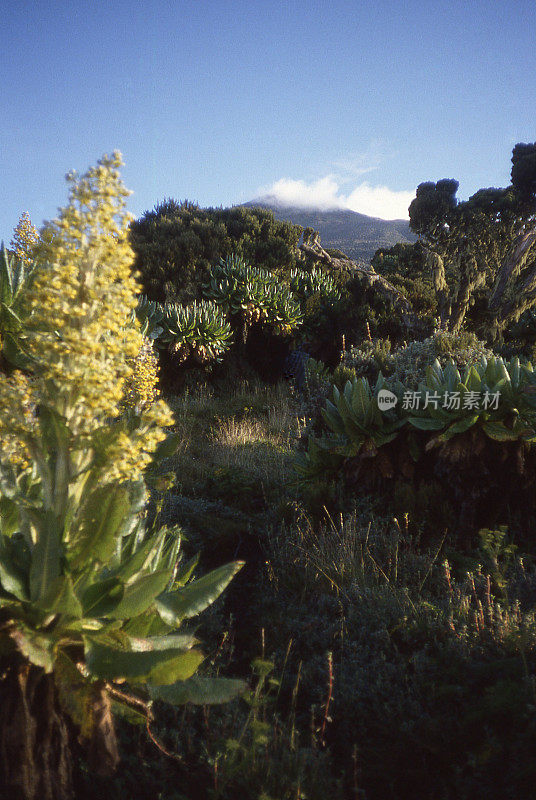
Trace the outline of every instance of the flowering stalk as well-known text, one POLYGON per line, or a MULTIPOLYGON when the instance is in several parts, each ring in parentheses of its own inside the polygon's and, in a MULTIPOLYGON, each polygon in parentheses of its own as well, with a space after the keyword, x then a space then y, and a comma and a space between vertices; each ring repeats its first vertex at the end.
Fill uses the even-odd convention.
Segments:
POLYGON ((133 378, 134 361, 144 344, 138 325, 127 324, 137 303, 138 284, 131 270, 133 253, 128 242, 129 215, 124 208, 129 191, 123 186, 118 169, 122 162, 117 151, 110 157, 106 155, 82 177, 73 172, 66 177, 70 185, 68 205, 60 210, 58 218, 45 224, 33 253, 39 265, 27 299, 32 313, 27 347, 35 365, 32 378, 19 373, 10 379, 0 375, 0 462, 32 466, 40 481, 43 505, 64 522, 85 493, 100 484, 138 479, 165 435, 162 428, 172 422, 168 407, 160 400, 139 413, 135 425, 128 426, 120 414, 125 385, 133 378))

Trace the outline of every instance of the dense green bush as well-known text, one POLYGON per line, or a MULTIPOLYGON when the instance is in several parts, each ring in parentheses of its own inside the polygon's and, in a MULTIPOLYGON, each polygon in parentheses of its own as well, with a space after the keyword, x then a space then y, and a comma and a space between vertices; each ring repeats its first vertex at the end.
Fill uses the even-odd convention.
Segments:
POLYGON ((419 242, 413 244, 399 243, 388 249, 382 247, 376 251, 371 263, 378 273, 387 278, 394 287, 401 291, 410 302, 415 312, 431 323, 437 314, 438 305, 430 271, 427 267, 424 248, 419 242))
POLYGON ((339 351, 343 335, 353 327, 351 310, 352 306, 351 295, 346 285, 348 281, 343 276, 314 267, 310 269, 297 269, 285 274, 285 279, 300 305, 303 320, 298 339, 319 356, 325 358, 326 345, 336 342, 339 351))
POLYGON ((235 253, 258 268, 272 271, 296 268, 301 259, 296 246, 303 229, 290 223, 277 221, 270 210, 237 206, 232 208, 202 208, 188 201, 180 202, 169 199, 160 203, 131 224, 130 235, 132 247, 135 253, 135 267, 139 272, 144 292, 151 300, 187 302, 201 297, 201 288, 208 278, 210 270, 219 260, 235 253))
POLYGON ((482 357, 489 358, 493 357, 493 352, 482 342, 478 340, 474 333, 464 331, 457 335, 445 331, 437 330, 432 335, 421 341, 404 342, 394 350, 389 339, 373 339, 365 340, 358 346, 352 347, 343 354, 343 366, 354 371, 357 377, 363 376, 375 381, 380 371, 386 377, 400 382, 413 389, 424 379, 427 367, 437 359, 441 365, 445 365, 450 358, 459 369, 464 369, 469 364, 477 363, 482 357))

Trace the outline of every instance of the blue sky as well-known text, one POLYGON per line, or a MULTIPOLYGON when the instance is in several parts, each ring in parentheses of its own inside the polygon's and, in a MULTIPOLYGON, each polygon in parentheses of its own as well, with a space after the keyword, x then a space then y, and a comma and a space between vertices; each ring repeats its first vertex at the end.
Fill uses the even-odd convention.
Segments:
POLYGON ((3 42, 0 51, 0 179, 4 197, 0 209, 0 237, 8 242, 20 214, 27 210, 37 226, 66 202, 65 173, 71 169, 84 170, 105 152, 121 149, 125 160, 124 181, 134 193, 128 206, 136 216, 166 197, 194 200, 203 205, 232 205, 269 192, 289 201, 345 206, 388 218, 402 216, 418 182, 455 176, 460 182, 460 196, 465 198, 482 186, 508 184, 511 150, 516 141, 536 141, 536 3, 532 0, 419 0, 378 0, 317 2, 266 0, 103 1, 1 1, 3 42))

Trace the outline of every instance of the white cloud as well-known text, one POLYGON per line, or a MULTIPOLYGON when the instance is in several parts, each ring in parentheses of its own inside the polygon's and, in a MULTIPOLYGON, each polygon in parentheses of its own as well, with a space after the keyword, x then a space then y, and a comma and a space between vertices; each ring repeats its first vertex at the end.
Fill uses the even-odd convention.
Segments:
POLYGON ((387 219, 409 219, 408 208, 415 195, 415 191, 394 191, 385 186, 372 186, 365 182, 357 186, 346 198, 347 208, 371 216, 387 219))
POLYGON ((371 216, 386 219, 408 219, 408 205, 415 196, 415 191, 394 191, 385 186, 378 185, 374 186, 364 181, 348 191, 341 190, 341 183, 333 174, 311 182, 286 178, 276 181, 270 186, 259 189, 257 199, 264 199, 277 202, 281 205, 291 205, 322 210, 345 208, 371 216))
POLYGON ((327 176, 318 180, 307 183, 306 181, 283 178, 275 182, 270 186, 259 189, 259 198, 270 198, 282 205, 287 205, 326 210, 336 208, 344 208, 345 205, 338 196, 339 186, 332 176, 327 176))

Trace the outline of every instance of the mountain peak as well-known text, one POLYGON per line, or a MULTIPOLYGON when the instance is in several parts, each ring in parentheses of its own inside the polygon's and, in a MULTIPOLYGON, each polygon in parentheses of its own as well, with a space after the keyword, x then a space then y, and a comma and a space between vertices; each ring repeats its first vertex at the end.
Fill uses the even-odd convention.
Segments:
POLYGON ((282 200, 277 196, 273 194, 266 194, 252 200, 242 205, 249 207, 258 207, 274 209, 274 208, 283 209, 291 209, 299 211, 315 212, 330 211, 344 211, 344 207, 335 205, 331 206, 320 206, 312 204, 302 203, 297 204, 282 200))
POLYGON ((391 247, 398 243, 414 243, 418 238, 410 231, 408 220, 385 220, 365 215, 346 208, 323 209, 290 205, 282 203, 275 196, 266 195, 260 198, 244 203, 245 208, 259 207, 272 210, 277 219, 317 230, 320 234, 322 245, 326 248, 335 248, 342 251, 355 261, 369 263, 377 249, 381 247, 391 247))

